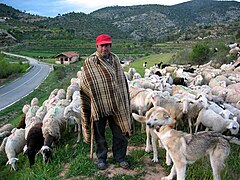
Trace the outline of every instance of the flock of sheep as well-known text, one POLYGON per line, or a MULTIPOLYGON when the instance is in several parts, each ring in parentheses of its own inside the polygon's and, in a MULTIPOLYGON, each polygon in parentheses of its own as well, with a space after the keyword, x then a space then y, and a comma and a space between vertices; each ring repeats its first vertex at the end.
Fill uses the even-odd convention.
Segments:
MULTIPOLYGON (((155 66, 146 68, 146 63, 142 64, 145 70, 144 78, 137 72, 135 68, 129 68, 129 71, 125 73, 129 83, 132 111, 138 114, 143 115, 152 107, 160 106, 168 110, 173 118, 177 120, 176 127, 178 130, 185 131, 189 133, 195 133, 200 130, 212 130, 217 132, 224 133, 239 137, 240 111, 240 63, 239 52, 240 54, 239 44, 232 48, 239 50, 235 52, 237 59, 234 63, 224 64, 219 68, 214 68, 211 61, 206 64, 194 67, 175 65, 166 66, 163 68, 158 68, 155 66), (201 123, 201 128, 198 127, 201 123)), ((232 49, 228 52, 232 54, 232 49)), ((146 146, 147 153, 149 150, 146 146)), ((144 127, 143 123, 142 130, 144 127)))
MULTIPOLYGON (((197 133, 200 123, 208 130, 209 129, 222 133, 229 131, 233 135, 239 136, 240 110, 240 63, 236 64, 240 59, 238 58, 235 64, 224 64, 218 69, 211 66, 211 62, 197 67, 179 66, 170 65, 160 68, 155 66, 148 68, 145 62, 145 73, 143 78, 134 68, 130 68, 125 74, 128 81, 132 112, 136 112, 140 115, 144 115, 151 107, 160 106, 168 110, 173 118, 177 121, 176 128, 193 134, 194 126, 197 133)), ((33 98, 30 104, 25 104, 22 109, 23 116, 17 127, 14 128, 10 123, 0 128, 0 138, 2 141, 0 151, 5 151, 8 159, 7 163, 15 170, 17 169, 16 164, 18 160, 17 155, 22 152, 28 156, 30 167, 35 164, 35 157, 38 152, 42 155, 44 162, 48 162, 52 158, 53 145, 58 143, 64 130, 73 127, 75 132, 77 132, 77 142, 79 142, 81 137, 80 89, 81 70, 79 71, 76 78, 71 78, 71 83, 67 90, 61 89, 55 89, 50 93, 49 98, 40 105, 37 98, 33 98)))
MULTIPOLYGON (((78 134, 77 138, 77 142, 79 142, 81 137, 80 93, 80 82, 79 78, 72 78, 71 83, 68 87, 66 91, 63 89, 54 89, 50 94, 48 99, 43 102, 41 106, 39 106, 38 98, 33 98, 30 104, 25 104, 22 109, 23 113, 22 118, 15 129, 11 124, 7 124, 0 128, 0 138, 3 139, 0 149, 1 152, 5 150, 8 160, 7 164, 10 164, 13 170, 17 170, 16 163, 18 160, 17 155, 22 152, 28 156, 30 167, 35 164, 35 157, 37 153, 41 154, 44 162, 48 162, 52 157, 52 144, 58 144, 62 134, 66 128, 70 130, 74 128, 74 129, 78 134)), ((82 76, 80 70, 77 74, 78 77, 82 76)))

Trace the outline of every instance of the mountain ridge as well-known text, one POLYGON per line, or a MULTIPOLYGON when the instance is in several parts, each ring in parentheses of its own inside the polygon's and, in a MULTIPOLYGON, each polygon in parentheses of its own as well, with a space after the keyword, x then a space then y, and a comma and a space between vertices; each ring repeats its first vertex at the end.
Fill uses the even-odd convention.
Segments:
MULTIPOLYGON (((92 38, 101 33, 107 33, 117 38, 128 38, 136 40, 153 40, 160 41, 163 39, 177 39, 183 36, 187 30, 196 34, 188 37, 189 38, 196 38, 199 34, 199 29, 203 30, 205 27, 216 26, 223 26, 224 24, 235 23, 239 24, 240 14, 240 2, 234 1, 195 0, 190 1, 171 6, 157 5, 159 4, 151 5, 117 6, 112 6, 99 9, 88 14, 72 12, 57 16, 53 18, 45 17, 22 12, 4 4, 0 4, 0 29, 5 30, 19 41, 26 39, 43 38, 47 39, 66 38, 64 39, 71 38, 76 39, 81 37, 92 38)), ((222 34, 227 35, 232 33, 232 31, 228 31, 228 25, 226 25, 222 28, 226 28, 226 32, 221 32, 222 34)), ((236 31, 240 25, 234 27, 236 31)))

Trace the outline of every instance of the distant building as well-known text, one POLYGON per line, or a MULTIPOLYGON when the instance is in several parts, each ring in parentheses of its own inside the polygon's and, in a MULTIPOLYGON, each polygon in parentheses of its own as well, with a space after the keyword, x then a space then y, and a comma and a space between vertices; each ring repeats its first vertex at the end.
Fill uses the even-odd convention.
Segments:
POLYGON ((63 52, 61 53, 56 56, 57 60, 54 62, 57 64, 70 64, 75 62, 79 60, 79 54, 74 52, 63 52))

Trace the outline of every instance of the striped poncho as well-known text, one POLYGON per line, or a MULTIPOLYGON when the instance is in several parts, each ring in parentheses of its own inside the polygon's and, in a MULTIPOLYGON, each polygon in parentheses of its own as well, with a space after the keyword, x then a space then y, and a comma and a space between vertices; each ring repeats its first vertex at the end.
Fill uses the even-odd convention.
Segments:
POLYGON ((114 54, 110 52, 109 62, 102 59, 98 52, 96 52, 86 59, 83 65, 80 93, 81 103, 81 110, 82 130, 84 139, 86 143, 90 143, 91 121, 97 120, 101 117, 113 115, 114 119, 121 129, 124 135, 132 135, 132 124, 129 95, 128 86, 125 76, 120 64, 118 57, 114 54))

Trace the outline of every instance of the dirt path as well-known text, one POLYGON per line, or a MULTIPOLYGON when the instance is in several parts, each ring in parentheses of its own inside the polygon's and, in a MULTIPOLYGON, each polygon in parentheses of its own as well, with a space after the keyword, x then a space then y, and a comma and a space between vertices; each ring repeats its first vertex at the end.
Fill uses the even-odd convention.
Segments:
MULTIPOLYGON (((114 164, 108 164, 108 168, 106 170, 100 171, 97 172, 97 175, 95 175, 92 177, 87 179, 96 179, 96 176, 99 175, 106 177, 108 179, 110 179, 117 175, 123 174, 124 175, 135 176, 138 174, 143 174, 143 176, 139 179, 148 180, 158 180, 162 178, 164 176, 166 176, 166 173, 164 169, 161 165, 160 163, 155 163, 153 166, 153 163, 150 158, 150 156, 146 156, 143 161, 144 164, 143 165, 144 168, 134 168, 136 169, 131 168, 128 170, 121 168, 118 165, 114 164)), ((131 155, 131 152, 134 150, 144 150, 144 147, 130 146, 128 148, 127 155, 131 155)), ((60 173, 60 176, 63 177, 69 168, 71 166, 68 164, 66 164, 64 168, 64 171, 60 173)), ((68 179, 74 180, 81 179, 84 177, 75 177, 68 179)), ((94 157, 92 158, 96 159, 96 156, 94 152, 94 157)), ((109 153, 109 157, 113 156, 111 155, 113 154, 109 153)))

